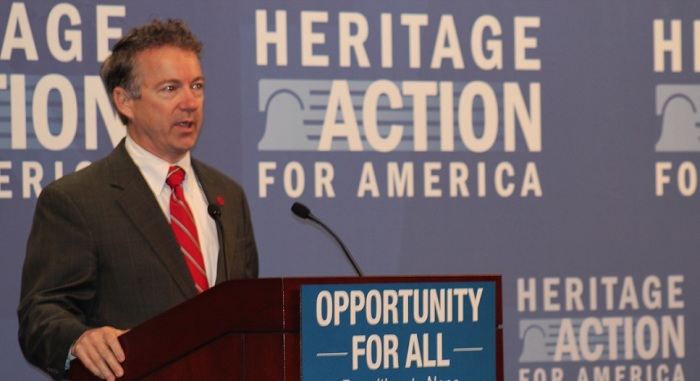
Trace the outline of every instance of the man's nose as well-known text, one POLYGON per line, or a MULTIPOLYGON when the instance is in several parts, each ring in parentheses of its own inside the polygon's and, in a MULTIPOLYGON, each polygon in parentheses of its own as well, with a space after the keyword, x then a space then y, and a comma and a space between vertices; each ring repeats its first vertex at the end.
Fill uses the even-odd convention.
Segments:
POLYGON ((199 108, 203 100, 203 95, 200 90, 190 88, 186 88, 183 92, 182 97, 180 100, 179 107, 186 111, 193 111, 199 108))

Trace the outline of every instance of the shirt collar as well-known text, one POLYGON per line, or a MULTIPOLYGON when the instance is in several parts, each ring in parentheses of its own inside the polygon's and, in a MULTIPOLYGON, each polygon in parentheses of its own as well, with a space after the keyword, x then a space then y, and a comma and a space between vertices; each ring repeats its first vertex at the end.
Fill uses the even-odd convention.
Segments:
POLYGON ((141 172, 146 181, 154 194, 158 194, 167 186, 165 182, 169 167, 173 165, 179 166, 184 170, 186 174, 183 187, 188 188, 188 184, 193 177, 194 173, 191 163, 191 158, 189 150, 184 157, 176 163, 170 163, 152 154, 139 145, 127 134, 125 142, 125 147, 128 153, 141 172))

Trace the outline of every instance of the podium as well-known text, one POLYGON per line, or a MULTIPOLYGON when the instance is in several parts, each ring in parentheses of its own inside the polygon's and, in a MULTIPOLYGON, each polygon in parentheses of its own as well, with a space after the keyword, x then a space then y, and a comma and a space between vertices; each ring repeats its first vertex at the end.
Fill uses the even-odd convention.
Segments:
MULTIPOLYGON (((127 356, 123 366, 126 375, 119 380, 172 380, 301 381, 300 291, 303 285, 354 285, 369 284, 471 282, 494 282, 496 291, 496 323, 494 327, 496 340, 496 380, 503 381, 502 291, 500 275, 456 276, 337 277, 311 278, 269 278, 227 281, 169 310, 134 328, 118 338, 127 356)), ((98 380, 76 359, 71 365, 71 380, 98 380)))

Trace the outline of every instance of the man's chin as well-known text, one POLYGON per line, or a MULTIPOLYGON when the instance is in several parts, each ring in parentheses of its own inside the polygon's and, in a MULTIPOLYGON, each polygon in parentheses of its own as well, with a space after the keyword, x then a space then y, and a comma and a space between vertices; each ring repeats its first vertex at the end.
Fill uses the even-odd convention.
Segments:
POLYGON ((189 139, 184 141, 180 141, 178 145, 176 145, 177 150, 179 150, 182 154, 183 155, 193 149, 196 145, 197 140, 195 139, 189 139))
POLYGON ((198 138, 198 131, 193 131, 191 132, 186 132, 179 135, 174 145, 179 148, 184 150, 188 150, 192 148, 196 145, 198 138))

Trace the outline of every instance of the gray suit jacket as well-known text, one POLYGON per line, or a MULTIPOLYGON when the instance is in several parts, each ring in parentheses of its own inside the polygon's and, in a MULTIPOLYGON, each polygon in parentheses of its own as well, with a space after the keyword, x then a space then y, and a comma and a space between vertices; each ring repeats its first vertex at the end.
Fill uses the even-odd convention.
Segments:
MULTIPOLYGON (((26 359, 56 379, 62 379, 67 354, 72 344, 86 329, 108 325, 121 329, 131 328, 197 294, 174 234, 155 197, 127 152, 122 141, 111 154, 80 171, 66 176, 44 188, 37 202, 33 225, 29 237, 23 271, 20 303, 18 309, 20 344, 26 359)), ((203 163, 193 160, 193 167, 210 203, 220 203, 226 253, 220 253, 217 284, 226 279, 221 255, 225 255, 230 278, 250 278, 258 276, 258 257, 247 200, 241 187, 221 173, 203 163)))

